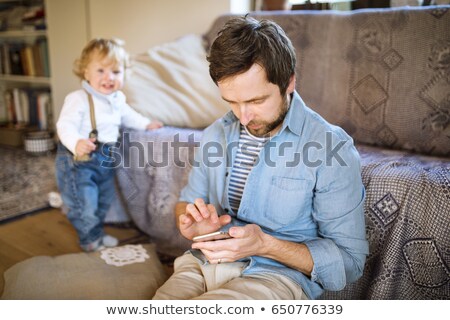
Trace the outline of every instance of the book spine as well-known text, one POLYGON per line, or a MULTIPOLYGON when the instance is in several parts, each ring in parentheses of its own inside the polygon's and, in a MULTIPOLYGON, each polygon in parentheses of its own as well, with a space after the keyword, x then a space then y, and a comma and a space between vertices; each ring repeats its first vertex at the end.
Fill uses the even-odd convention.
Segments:
POLYGON ((33 52, 32 47, 30 46, 26 46, 25 49, 25 56, 26 62, 28 66, 29 70, 29 76, 36 76, 36 71, 34 63, 33 52))
POLYGON ((49 63, 48 48, 48 44, 46 39, 43 39, 39 41, 40 56, 41 56, 43 68, 43 75, 46 77, 50 77, 50 68, 49 63))
POLYGON ((39 128, 42 130, 47 130, 48 128, 48 114, 50 109, 49 102, 50 104, 49 94, 44 92, 39 94, 38 93, 37 100, 38 110, 39 124, 39 128))
POLYGON ((5 93, 3 90, 0 95, 0 123, 4 124, 8 122, 8 112, 6 103, 5 98, 5 93))
POLYGON ((37 42, 32 46, 33 60, 35 68, 36 76, 40 77, 44 76, 43 66, 40 48, 38 43, 37 42))
POLYGON ((17 123, 21 123, 20 124, 24 122, 24 118, 22 110, 22 107, 20 99, 20 89, 16 88, 14 88, 13 91, 13 98, 14 108, 16 115, 16 119, 17 123))
POLYGON ((26 124, 29 124, 30 120, 30 119, 29 100, 26 91, 21 89, 19 92, 19 97, 20 103, 22 108, 23 120, 26 124))
POLYGON ((30 74, 30 70, 27 59, 26 58, 26 47, 22 48, 20 52, 22 64, 23 74, 29 76, 30 74))
POLYGON ((7 75, 11 74, 11 64, 9 56, 9 44, 7 43, 5 43, 2 48, 3 50, 2 59, 3 57, 4 74, 8 74, 7 75))
POLYGON ((11 91, 7 90, 4 95, 5 99, 6 106, 8 114, 8 122, 16 124, 17 122, 14 107, 14 105, 12 93, 11 91))
POLYGON ((11 70, 11 74, 18 75, 22 75, 24 74, 22 64, 21 51, 23 46, 20 44, 14 43, 16 44, 10 44, 9 56, 10 60, 11 70))

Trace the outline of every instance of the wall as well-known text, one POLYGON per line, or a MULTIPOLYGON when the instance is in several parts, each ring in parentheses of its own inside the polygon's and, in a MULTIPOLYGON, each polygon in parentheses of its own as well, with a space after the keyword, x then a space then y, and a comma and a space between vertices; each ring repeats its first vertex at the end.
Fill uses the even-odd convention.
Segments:
POLYGON ((79 88, 79 80, 73 75, 72 70, 73 61, 77 58, 86 42, 93 37, 118 37, 125 40, 127 50, 131 53, 140 53, 155 45, 170 41, 188 33, 203 33, 208 29, 216 17, 221 14, 230 12, 230 0, 117 0, 46 0, 47 20, 48 27, 50 63, 52 75, 52 93, 55 119, 57 119, 65 97, 70 92, 79 88))
POLYGON ((89 2, 90 28, 90 37, 118 37, 125 40, 127 50, 131 53, 140 53, 155 45, 175 39, 187 33, 203 33, 218 15, 230 11, 230 0, 193 0, 187 1, 171 0, 94 0, 89 2))

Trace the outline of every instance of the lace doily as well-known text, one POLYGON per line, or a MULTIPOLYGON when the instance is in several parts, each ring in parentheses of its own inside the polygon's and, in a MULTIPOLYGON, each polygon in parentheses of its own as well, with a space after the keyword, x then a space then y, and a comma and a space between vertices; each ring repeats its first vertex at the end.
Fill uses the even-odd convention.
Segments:
POLYGON ((124 246, 104 249, 101 253, 101 257, 107 264, 117 266, 122 266, 135 263, 144 262, 145 260, 150 258, 145 249, 140 245, 126 245, 124 246))

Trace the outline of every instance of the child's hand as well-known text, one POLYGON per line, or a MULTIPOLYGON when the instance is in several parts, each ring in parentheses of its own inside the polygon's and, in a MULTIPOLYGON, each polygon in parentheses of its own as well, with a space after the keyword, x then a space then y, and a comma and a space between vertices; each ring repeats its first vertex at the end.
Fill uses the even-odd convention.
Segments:
POLYGON ((159 121, 155 120, 156 121, 153 121, 149 124, 146 126, 146 130, 152 130, 157 129, 163 127, 163 123, 159 121))
POLYGON ((78 140, 78 141, 75 148, 76 155, 81 157, 82 156, 88 154, 89 154, 96 149, 96 145, 93 143, 97 140, 95 138, 91 138, 89 139, 82 139, 78 140))

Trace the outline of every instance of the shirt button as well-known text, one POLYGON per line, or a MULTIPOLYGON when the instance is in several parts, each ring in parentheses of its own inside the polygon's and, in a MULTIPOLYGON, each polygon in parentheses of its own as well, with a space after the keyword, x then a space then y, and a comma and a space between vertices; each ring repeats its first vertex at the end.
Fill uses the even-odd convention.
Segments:
POLYGON ((229 172, 226 172, 225 176, 227 177, 229 174, 229 172))
POLYGON ((227 208, 223 210, 227 213, 229 213, 229 209, 227 208))

